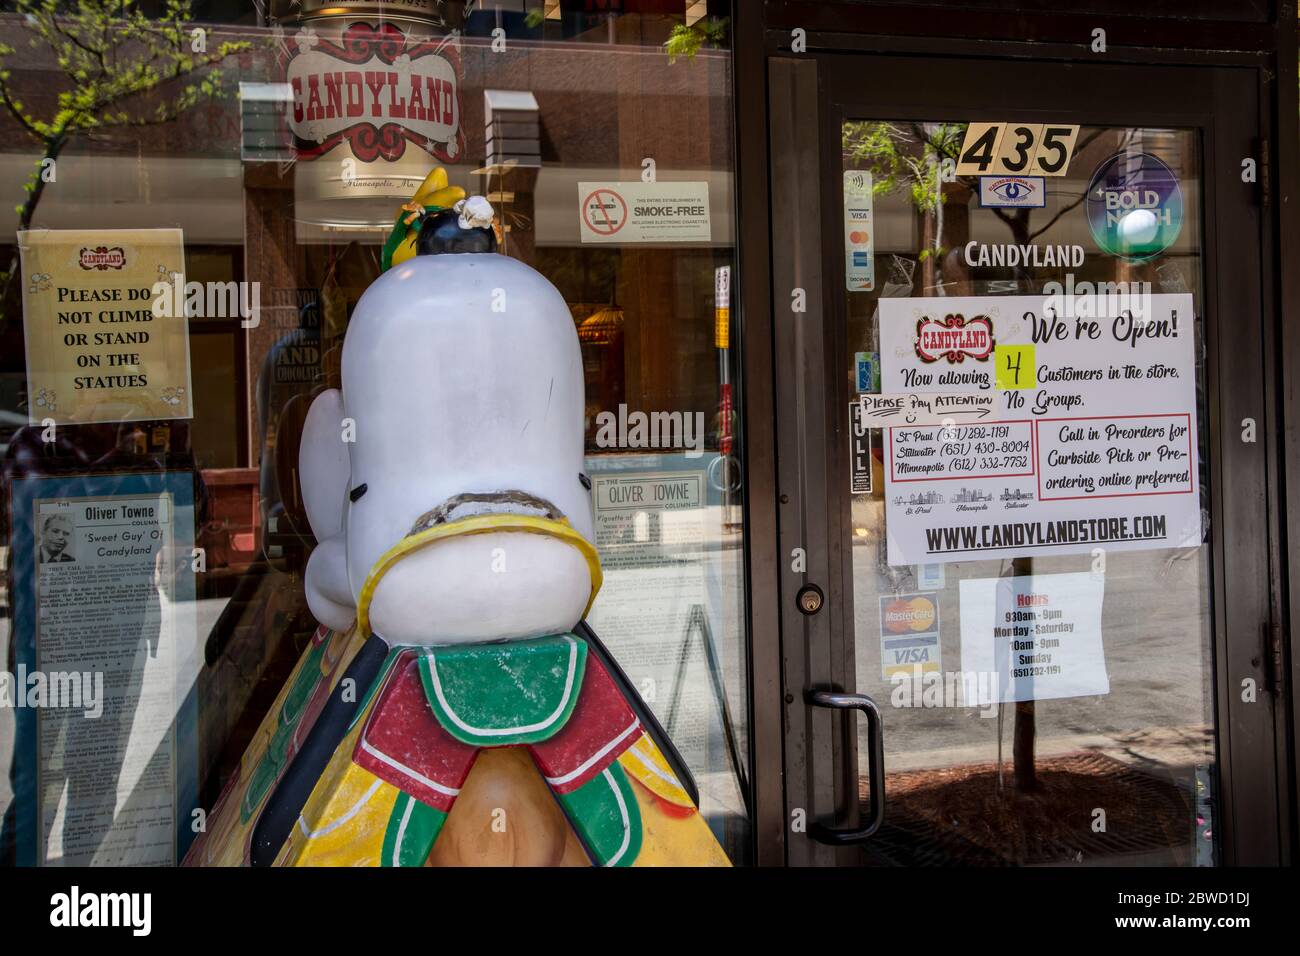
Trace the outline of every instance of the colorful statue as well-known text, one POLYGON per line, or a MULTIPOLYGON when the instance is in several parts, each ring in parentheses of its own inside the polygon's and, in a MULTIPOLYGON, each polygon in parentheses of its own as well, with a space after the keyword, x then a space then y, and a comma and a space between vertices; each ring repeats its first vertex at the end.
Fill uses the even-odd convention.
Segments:
POLYGON ((362 295, 342 348, 342 389, 319 394, 306 416, 300 459, 304 504, 317 541, 306 571, 307 602, 322 626, 271 710, 189 856, 188 864, 369 865, 482 864, 727 865, 727 859, 700 815, 681 762, 621 671, 582 621, 602 584, 583 456, 583 368, 572 317, 558 291, 530 266, 496 253, 491 208, 481 197, 467 198, 437 169, 399 215, 384 258, 393 265, 362 295))

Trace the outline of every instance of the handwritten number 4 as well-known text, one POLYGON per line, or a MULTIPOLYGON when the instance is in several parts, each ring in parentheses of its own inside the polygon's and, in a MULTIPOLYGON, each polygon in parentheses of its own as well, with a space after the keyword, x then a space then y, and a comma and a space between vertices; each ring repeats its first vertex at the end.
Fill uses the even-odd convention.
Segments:
POLYGON ((1021 356, 1016 353, 1014 365, 1012 359, 1012 354, 1008 353, 1006 356, 1007 362, 1006 371, 1014 373, 1013 378, 1013 382, 1019 386, 1019 379, 1021 363, 1021 356))

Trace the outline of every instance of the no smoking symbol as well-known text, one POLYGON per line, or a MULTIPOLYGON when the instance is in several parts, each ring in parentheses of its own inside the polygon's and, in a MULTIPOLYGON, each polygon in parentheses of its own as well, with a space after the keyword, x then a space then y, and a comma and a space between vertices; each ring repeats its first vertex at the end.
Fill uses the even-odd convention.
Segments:
POLYGON ((627 205, 619 193, 607 188, 594 189, 583 202, 583 212, 586 225, 593 232, 602 236, 612 235, 621 229, 627 220, 627 205))

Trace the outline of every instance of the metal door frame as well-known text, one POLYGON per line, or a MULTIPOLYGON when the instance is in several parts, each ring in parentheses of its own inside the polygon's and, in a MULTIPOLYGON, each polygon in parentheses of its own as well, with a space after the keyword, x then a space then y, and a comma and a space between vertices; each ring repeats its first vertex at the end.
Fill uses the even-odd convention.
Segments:
POLYGON ((824 847, 799 827, 800 818, 850 824, 857 807, 852 730, 844 721, 811 710, 802 698, 807 689, 852 689, 853 635, 846 604, 851 568, 841 545, 847 504, 842 417, 832 413, 847 401, 835 355, 842 337, 842 299, 822 291, 842 287, 842 264, 837 253, 838 218, 823 212, 838 208, 838 128, 841 115, 905 114, 971 119, 1013 119, 1036 106, 1107 124, 1203 127, 1205 278, 1212 471, 1216 710, 1219 731, 1219 825, 1226 864, 1289 861, 1292 835, 1287 699, 1262 691, 1255 705, 1240 703, 1240 681, 1249 676, 1265 687, 1263 641, 1269 625, 1284 625, 1288 580, 1285 572, 1277 378, 1280 365, 1271 286, 1276 245, 1265 206, 1271 184, 1241 184, 1237 157, 1258 156, 1267 178, 1269 147, 1258 131, 1269 129, 1274 97, 1264 54, 1240 53, 1212 57, 1192 50, 1146 58, 1133 50, 1099 64, 1077 46, 1038 46, 1034 63, 1015 62, 1024 45, 808 34, 808 53, 789 53, 790 34, 741 16, 736 27, 737 118, 740 137, 741 293, 745 349, 750 535, 751 652, 756 861, 761 864, 830 864, 857 860, 856 851, 824 847), (1037 85, 1001 103, 996 95, 959 110, 936 77, 973 66, 990 75, 1032 77, 1037 85), (1232 349, 1219 348, 1227 301, 1262 317, 1245 341, 1235 328, 1232 349), (808 618, 796 609, 793 595, 807 582, 819 583, 828 598, 823 612, 808 618), (897 71, 908 62, 931 78, 911 85, 866 83, 864 74, 897 71), (1220 447, 1246 416, 1258 421, 1258 444, 1220 447), (767 156, 758 161, 747 152, 754 128, 766 128, 767 156), (788 304, 795 285, 807 292, 807 311, 797 323, 788 304), (791 571, 791 550, 802 546, 809 561, 805 575, 791 571), (1234 621, 1255 620, 1227 635, 1229 608, 1234 621), (1260 104, 1255 112, 1241 110, 1243 93, 1260 104), (1255 238, 1243 261, 1239 235, 1255 238), (769 460, 755 440, 772 442, 769 460), (753 387, 764 379, 774 384, 770 392, 753 387), (770 511, 761 495, 770 488, 770 511))

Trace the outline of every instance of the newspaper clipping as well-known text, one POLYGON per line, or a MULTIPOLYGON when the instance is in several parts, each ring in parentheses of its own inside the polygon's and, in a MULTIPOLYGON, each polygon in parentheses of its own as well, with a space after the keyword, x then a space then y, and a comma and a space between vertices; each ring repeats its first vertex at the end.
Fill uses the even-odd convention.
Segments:
POLYGON ((36 500, 34 520, 36 558, 36 667, 50 693, 67 696, 56 706, 41 706, 37 717, 40 861, 48 865, 157 865, 174 863, 176 826, 174 749, 175 679, 174 551, 170 493, 36 500))

